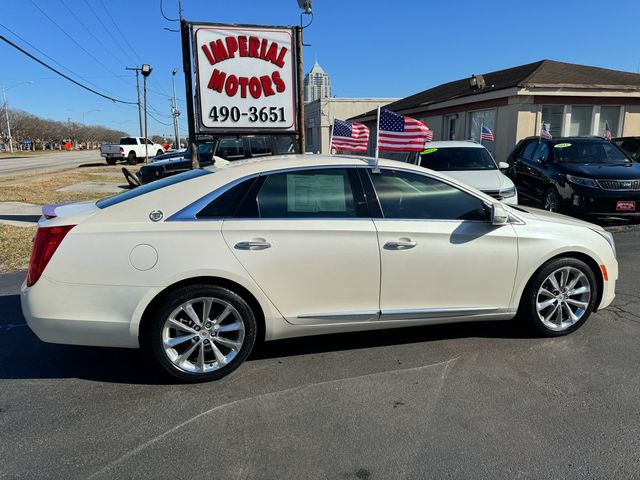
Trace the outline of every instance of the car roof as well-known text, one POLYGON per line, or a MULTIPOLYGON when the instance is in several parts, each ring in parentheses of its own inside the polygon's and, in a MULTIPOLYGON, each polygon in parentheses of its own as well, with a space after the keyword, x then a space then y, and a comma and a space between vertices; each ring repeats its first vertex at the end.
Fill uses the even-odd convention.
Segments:
POLYGON ((470 140, 466 140, 462 141, 436 141, 425 144, 425 149, 432 148, 452 148, 456 147, 461 148, 485 148, 484 146, 474 141, 470 140))
MULTIPOLYGON (((375 159, 371 157, 348 155, 306 154, 290 154, 288 155, 283 155, 253 158, 233 161, 221 166, 216 166, 204 167, 208 170, 213 171, 228 171, 238 175, 245 175, 256 173, 278 170, 307 167, 322 167, 363 166, 373 167, 375 164, 375 159)), ((401 161, 379 158, 378 165, 386 167, 397 168, 401 167, 423 171, 425 170, 421 167, 401 161)))
MULTIPOLYGON (((549 139, 542 138, 542 140, 546 140, 554 143, 574 141, 598 141, 609 142, 604 137, 596 136, 569 136, 565 137, 556 137, 549 139)), ((530 140, 534 139, 537 140, 542 137, 536 136, 530 136, 522 140, 530 140)))

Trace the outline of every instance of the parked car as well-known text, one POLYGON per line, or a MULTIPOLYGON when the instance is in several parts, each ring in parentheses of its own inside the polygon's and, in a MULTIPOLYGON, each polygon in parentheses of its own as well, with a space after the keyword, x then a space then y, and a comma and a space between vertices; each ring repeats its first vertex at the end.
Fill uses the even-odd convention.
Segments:
POLYGON ((150 159, 150 162, 154 162, 169 159, 183 158, 187 149, 182 148, 184 149, 169 150, 159 155, 157 155, 150 159))
MULTIPOLYGON (((238 136, 217 138, 204 140, 198 146, 199 162, 202 167, 214 164, 214 156, 230 161, 288 153, 295 153, 295 143, 291 136, 263 136, 252 135, 239 137, 238 136)), ((189 147, 182 156, 178 155, 155 159, 152 163, 142 166, 136 173, 138 180, 143 184, 183 172, 192 169, 191 149, 189 147)))
POLYGON ((433 170, 440 171, 477 189, 505 203, 518 204, 517 190, 512 181, 500 171, 508 169, 508 164, 501 162, 500 164, 496 163, 489 151, 483 146, 477 143, 469 141, 438 141, 427 144, 426 149, 418 154, 414 154, 412 162, 433 170))
POLYGON ((633 137, 621 137, 612 139, 612 143, 614 143, 620 147, 631 158, 636 161, 640 161, 640 137, 637 136, 633 137))
POLYGON ((128 164, 135 165, 140 160, 145 158, 147 154, 151 157, 164 153, 164 149, 162 145, 154 143, 147 139, 145 144, 145 139, 141 137, 121 137, 119 144, 103 144, 100 148, 101 156, 106 158, 106 162, 110 165, 114 165, 120 160, 126 160, 128 164))
POLYGON ((603 216, 636 215, 640 214, 640 163, 634 162, 615 144, 599 137, 575 137, 555 138, 550 140, 531 137, 519 142, 508 159, 509 167, 508 174, 515 184, 521 196, 547 210, 582 215, 603 216))
POLYGON ((506 205, 461 182, 420 166, 381 159, 376 169, 373 159, 352 156, 296 155, 255 161, 231 162, 220 168, 191 170, 99 201, 45 207, 37 230, 27 279, 21 288, 22 310, 30 328, 45 342, 118 347, 143 347, 162 369, 185 382, 219 379, 237 368, 248 356, 256 340, 477 320, 509 320, 517 316, 546 336, 564 335, 579 328, 594 310, 608 306, 613 299, 618 270, 612 234, 595 225, 545 211, 506 205))

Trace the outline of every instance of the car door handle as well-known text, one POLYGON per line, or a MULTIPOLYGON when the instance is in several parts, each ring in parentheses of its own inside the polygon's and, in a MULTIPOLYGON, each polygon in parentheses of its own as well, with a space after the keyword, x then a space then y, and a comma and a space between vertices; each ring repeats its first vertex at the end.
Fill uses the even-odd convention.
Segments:
POLYGON ((384 245, 384 249, 391 250, 405 250, 413 248, 417 245, 417 241, 412 241, 408 239, 401 239, 397 241, 387 242, 384 245))
POLYGON ((266 249, 272 247, 272 243, 264 241, 247 241, 245 242, 240 242, 235 244, 234 248, 240 250, 244 250, 257 251, 266 249))

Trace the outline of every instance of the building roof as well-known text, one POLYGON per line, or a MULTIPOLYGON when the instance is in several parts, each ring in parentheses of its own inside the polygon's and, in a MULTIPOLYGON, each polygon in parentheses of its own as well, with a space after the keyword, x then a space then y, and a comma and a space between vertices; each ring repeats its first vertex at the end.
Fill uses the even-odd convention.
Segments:
POLYGON ((326 73, 322 67, 321 67, 316 58, 316 60, 313 66, 307 75, 314 74, 326 74, 326 73))
MULTIPOLYGON (((640 91, 640 74, 573 64, 549 60, 542 60, 537 62, 484 74, 485 87, 479 90, 472 90, 469 83, 469 77, 446 83, 404 98, 386 106, 391 110, 400 111, 463 97, 481 94, 515 87, 524 88, 584 88, 640 91)), ((375 112, 371 111, 354 118, 356 119, 370 116, 375 112)))

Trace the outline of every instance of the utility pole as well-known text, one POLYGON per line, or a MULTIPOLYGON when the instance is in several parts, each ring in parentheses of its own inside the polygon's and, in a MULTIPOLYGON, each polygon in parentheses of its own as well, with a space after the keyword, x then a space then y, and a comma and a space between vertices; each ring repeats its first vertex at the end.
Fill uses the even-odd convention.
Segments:
POLYGON ((175 81, 175 77, 177 70, 175 67, 172 72, 173 80, 173 93, 171 113, 172 113, 174 128, 174 132, 176 149, 180 149, 180 139, 178 119, 180 112, 177 107, 176 88, 175 81))
POLYGON ((140 136, 143 136, 142 119, 141 107, 140 96, 139 73, 142 69, 138 67, 126 67, 126 70, 136 71, 136 77, 137 97, 137 101, 139 121, 139 128, 140 136))
POLYGON ((148 163, 148 140, 147 136, 148 132, 147 124, 148 126, 147 113, 147 77, 151 74, 152 70, 151 66, 147 64, 143 64, 140 70, 141 70, 143 77, 144 101, 144 115, 145 119, 144 126, 145 155, 145 163, 149 164, 148 163))

